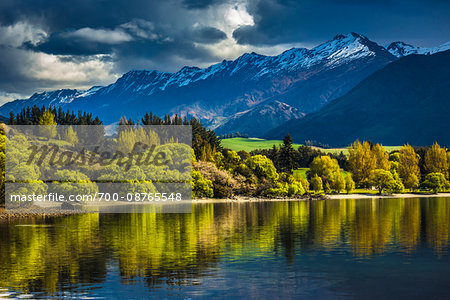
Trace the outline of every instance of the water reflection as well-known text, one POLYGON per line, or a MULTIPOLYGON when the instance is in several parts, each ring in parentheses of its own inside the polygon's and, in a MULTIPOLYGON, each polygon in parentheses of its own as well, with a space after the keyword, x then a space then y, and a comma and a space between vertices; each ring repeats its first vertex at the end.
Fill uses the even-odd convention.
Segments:
MULTIPOLYGON (((311 202, 278 202, 195 204, 191 214, 87 214, 55 218, 25 220, 0 224, 0 287, 18 293, 38 295, 111 295, 100 290, 129 291, 129 296, 146 295, 180 295, 187 291, 192 296, 206 295, 201 290, 206 287, 216 291, 225 288, 218 283, 232 282, 234 286, 225 289, 246 288, 245 295, 257 296, 259 292, 240 283, 258 275, 272 281, 286 278, 281 284, 295 292, 306 282, 327 296, 337 279, 330 275, 318 285, 313 280, 319 272, 328 272, 343 261, 355 259, 369 261, 387 254, 398 253, 419 259, 421 250, 432 250, 432 260, 438 260, 447 255, 450 231, 450 198, 406 199, 334 200, 311 202), (142 290, 128 290, 126 286, 140 286, 142 290), (304 279, 299 284, 298 277, 301 272, 304 279), (328 267, 322 266, 323 261, 328 261, 328 267), (324 260, 317 264, 317 256, 324 260)), ((265 284, 262 279, 252 285, 264 289, 265 284)))

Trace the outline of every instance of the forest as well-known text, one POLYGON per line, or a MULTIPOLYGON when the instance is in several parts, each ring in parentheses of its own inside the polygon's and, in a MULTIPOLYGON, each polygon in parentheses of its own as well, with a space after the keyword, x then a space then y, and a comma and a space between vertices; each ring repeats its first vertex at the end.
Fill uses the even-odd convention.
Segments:
MULTIPOLYGON (((98 190, 96 182, 114 181, 125 182, 133 186, 132 191, 152 191, 160 189, 155 179, 190 180, 193 198, 231 198, 237 196, 246 196, 267 198, 282 197, 296 198, 335 193, 376 192, 380 194, 410 192, 433 193, 449 190, 449 172, 450 152, 436 143, 429 147, 414 147, 407 144, 389 154, 381 144, 375 144, 369 141, 356 141, 348 147, 348 155, 340 154, 327 154, 311 146, 302 145, 295 149, 291 136, 286 134, 282 146, 251 151, 235 151, 221 147, 221 141, 212 130, 207 130, 198 119, 166 115, 162 118, 151 113, 147 113, 139 120, 134 121, 125 117, 121 118, 116 136, 104 139, 104 132, 96 133, 72 130, 72 125, 102 125, 100 118, 89 113, 64 111, 60 109, 33 106, 24 109, 16 115, 10 114, 8 125, 48 125, 44 128, 55 126, 55 130, 46 130, 49 145, 57 145, 72 151, 83 139, 95 137, 105 149, 138 143, 154 144, 170 158, 168 165, 157 167, 126 166, 118 164, 99 169, 94 166, 86 166, 74 169, 62 166, 53 175, 66 181, 90 183, 88 190, 81 190, 67 182, 61 189, 72 189, 77 192, 91 193, 98 190), (192 129, 192 148, 173 138, 165 137, 144 129, 146 125, 190 125, 192 129), (181 158, 182 163, 175 163, 175 158, 181 158)), ((46 184, 38 180, 51 171, 45 166, 8 166, 10 171, 5 178, 5 131, 7 127, 2 127, 0 155, 2 196, 4 202, 4 182, 20 182, 20 173, 36 181, 33 192, 41 191, 47 189, 46 184)), ((15 156, 29 156, 29 142, 15 135, 10 141, 11 145, 16 145, 15 156)), ((132 149, 120 149, 126 152, 132 149)))

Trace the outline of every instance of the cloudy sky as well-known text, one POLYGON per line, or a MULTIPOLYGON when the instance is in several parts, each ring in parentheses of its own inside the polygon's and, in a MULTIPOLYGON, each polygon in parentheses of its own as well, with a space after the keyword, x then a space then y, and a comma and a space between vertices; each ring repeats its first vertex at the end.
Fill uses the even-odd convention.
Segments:
POLYGON ((293 46, 309 48, 328 40, 338 33, 358 32, 383 45, 399 40, 418 46, 435 46, 450 41, 450 1, 446 0, 272 0, 98 0, 0 0, 0 104, 19 97, 27 97, 36 92, 61 88, 87 88, 94 85, 104 85, 115 81, 117 77, 131 69, 157 69, 163 71, 175 71, 186 64, 203 67, 225 59, 234 59, 245 52, 253 51, 268 55, 277 54, 293 46))

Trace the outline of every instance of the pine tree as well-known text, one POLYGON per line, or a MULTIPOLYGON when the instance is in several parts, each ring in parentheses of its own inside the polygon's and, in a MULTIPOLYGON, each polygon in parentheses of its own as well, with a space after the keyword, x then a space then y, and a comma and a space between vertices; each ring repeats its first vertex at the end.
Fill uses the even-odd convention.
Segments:
POLYGON ((288 133, 283 140, 283 144, 280 148, 278 163, 279 167, 279 171, 289 173, 291 174, 293 169, 296 169, 295 156, 295 151, 293 147, 293 142, 291 137, 289 133, 288 133))
POLYGON ((16 121, 14 113, 11 111, 10 114, 8 122, 9 125, 16 125, 16 121))

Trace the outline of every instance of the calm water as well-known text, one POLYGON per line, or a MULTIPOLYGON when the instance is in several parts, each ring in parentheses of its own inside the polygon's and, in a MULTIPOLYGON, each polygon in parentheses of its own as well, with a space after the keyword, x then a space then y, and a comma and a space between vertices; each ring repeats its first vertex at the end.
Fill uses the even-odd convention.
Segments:
POLYGON ((312 202, 274 202, 199 204, 194 206, 192 214, 90 214, 4 223, 0 223, 0 295, 5 296, 100 298, 146 298, 151 297, 206 298, 213 296, 221 298, 360 298, 446 298, 450 290, 450 198, 423 198, 417 199, 335 200, 312 202))

